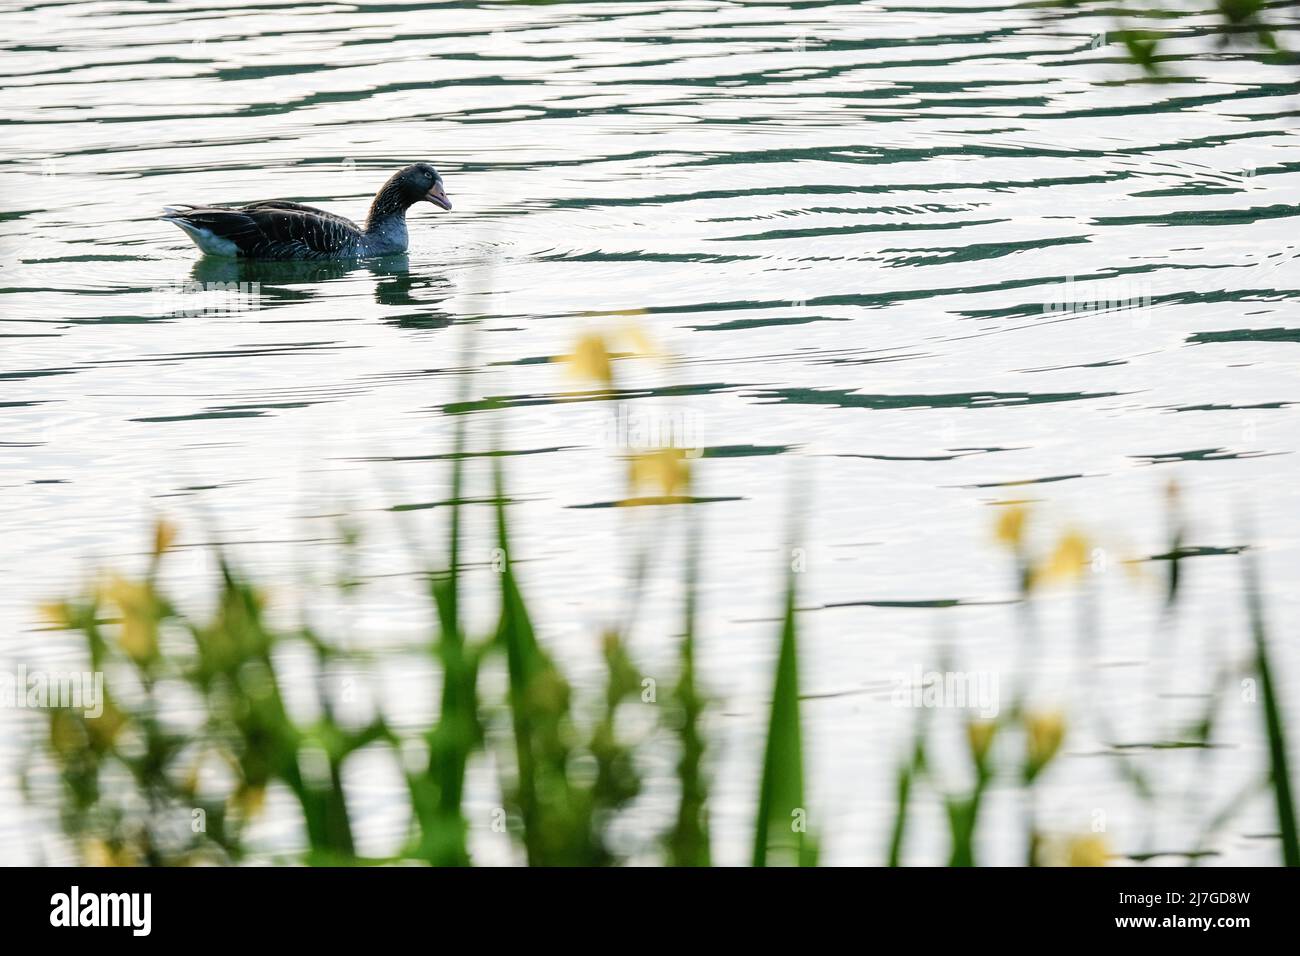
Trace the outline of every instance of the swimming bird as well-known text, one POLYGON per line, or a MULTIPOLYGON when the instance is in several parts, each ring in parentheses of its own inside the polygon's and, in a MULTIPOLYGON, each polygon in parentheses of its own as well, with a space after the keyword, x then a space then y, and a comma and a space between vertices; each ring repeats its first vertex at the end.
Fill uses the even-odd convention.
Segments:
POLYGON ((453 207, 437 170, 428 163, 416 163, 394 174, 377 193, 363 228, 345 218, 320 209, 286 201, 263 201, 232 208, 183 205, 169 206, 159 218, 181 227, 204 253, 220 256, 278 260, 336 260, 366 258, 406 252, 409 242, 405 213, 414 204, 425 200, 448 211, 453 207))

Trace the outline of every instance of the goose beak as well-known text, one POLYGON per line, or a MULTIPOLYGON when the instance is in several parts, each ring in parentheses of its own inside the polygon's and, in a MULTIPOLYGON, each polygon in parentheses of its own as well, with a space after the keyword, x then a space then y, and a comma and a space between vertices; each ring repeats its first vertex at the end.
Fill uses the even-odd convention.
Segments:
POLYGON ((434 185, 426 194, 424 198, 427 201, 436 205, 445 210, 452 210, 452 204, 445 192, 441 183, 434 185))

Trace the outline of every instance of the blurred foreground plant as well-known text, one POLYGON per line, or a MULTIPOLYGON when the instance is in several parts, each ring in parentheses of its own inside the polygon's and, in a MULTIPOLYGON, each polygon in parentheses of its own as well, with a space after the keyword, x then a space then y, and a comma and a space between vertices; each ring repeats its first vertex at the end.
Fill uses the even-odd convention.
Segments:
MULTIPOLYGON (((273 792, 290 797, 274 811, 300 825, 303 836, 288 858, 323 865, 413 861, 445 867, 472 863, 465 785, 472 761, 484 757, 498 770, 509 836, 531 865, 610 865, 633 853, 614 831, 642 793, 645 751, 674 748, 678 800, 671 818, 649 842, 669 865, 702 866, 712 863, 706 698, 696 682, 698 528, 686 527, 682 628, 672 695, 648 722, 622 721, 619 714, 654 702, 628 647, 636 608, 602 635, 604 678, 598 694, 581 695, 539 638, 514 564, 501 459, 493 456, 492 495, 498 615, 492 634, 473 634, 465 628, 462 524, 468 455, 462 417, 455 434, 445 564, 424 574, 436 631, 424 650, 441 678, 436 719, 414 732, 393 730, 377 708, 369 718, 345 717, 332 675, 356 660, 343 637, 269 623, 266 596, 220 555, 213 609, 199 618, 180 610, 160 585, 159 569, 176 544, 177 528, 159 521, 143 576, 106 575, 77 598, 46 604, 41 612, 52 627, 81 634, 90 668, 105 677, 99 711, 49 709, 41 754, 56 773, 60 823, 82 861, 109 864, 238 863, 256 851, 248 831, 273 792), (402 770, 410 812, 410 829, 391 859, 365 859, 358 853, 345 781, 358 753, 376 748, 402 770), (315 691, 311 717, 300 716, 285 703, 285 653, 305 655, 310 673, 291 676, 315 691), (491 665, 505 670, 504 700, 484 695, 480 676, 491 665)), ((921 711, 897 774, 888 863, 901 864, 920 789, 930 784, 946 812, 950 866, 976 866, 981 810, 997 785, 1019 789, 1028 864, 1104 865, 1118 854, 1101 834, 1040 834, 1035 802, 1070 733, 1092 726, 1124 779, 1155 818, 1159 781, 1137 754, 1123 750, 1104 710, 1088 705, 1079 714, 1029 704, 1029 688, 1021 682, 999 715, 962 724, 967 784, 953 788, 932 759, 932 720, 921 711)), ((816 865, 819 847, 809 825, 795 576, 786 579, 752 844, 752 864, 816 865)), ((1001 505, 993 533, 1011 555, 1022 662, 1041 650, 1035 602, 1055 584, 1077 587, 1080 648, 1097 649, 1092 597, 1086 581, 1099 552, 1082 532, 1068 528, 1048 548, 1035 543, 1034 515, 1023 502, 1001 505)), ((1300 866, 1300 844, 1287 758, 1286 722, 1252 559, 1247 555, 1245 584, 1253 647, 1249 669, 1259 680, 1273 804, 1279 825, 1283 863, 1300 866)), ((671 505, 691 501, 692 465, 680 448, 639 450, 628 458, 628 504, 671 505)), ((1170 490, 1168 552, 1149 559, 1168 562, 1162 622, 1171 622, 1180 598, 1186 531, 1175 491, 1170 490)), ((580 375, 612 388, 614 357, 602 338, 588 336, 575 346, 570 362, 580 375)), ((1221 694, 1214 693, 1200 720, 1173 743, 1210 754, 1221 694)), ((1200 841, 1205 843, 1261 785, 1253 780, 1241 795, 1207 818, 1200 841)), ((633 592, 640 595, 652 549, 646 545, 635 563, 633 592)), ((43 800, 36 758, 27 776, 29 799, 43 800)), ((338 585, 345 592, 358 585, 355 571, 338 585)), ((1234 674, 1222 668, 1218 688, 1234 674)))

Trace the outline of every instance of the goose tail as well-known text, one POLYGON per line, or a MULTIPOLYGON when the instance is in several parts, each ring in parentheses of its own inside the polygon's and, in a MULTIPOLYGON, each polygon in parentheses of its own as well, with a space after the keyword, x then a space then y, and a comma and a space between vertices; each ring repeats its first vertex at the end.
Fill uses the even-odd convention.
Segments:
POLYGON ((200 207, 181 207, 165 207, 164 214, 157 218, 171 223, 182 229, 187 235, 204 253, 226 257, 234 257, 239 255, 239 245, 226 235, 221 235, 222 231, 215 223, 195 218, 194 214, 200 207))

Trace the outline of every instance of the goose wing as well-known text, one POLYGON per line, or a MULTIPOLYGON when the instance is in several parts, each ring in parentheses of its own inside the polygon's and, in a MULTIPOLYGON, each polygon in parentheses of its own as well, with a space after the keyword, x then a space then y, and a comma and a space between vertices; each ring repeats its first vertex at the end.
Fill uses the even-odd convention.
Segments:
POLYGON ((191 233, 209 235, 233 244, 239 255, 252 258, 304 259, 333 257, 361 238, 360 230, 350 220, 309 207, 283 201, 268 201, 231 209, 212 207, 170 207, 162 218, 175 223, 191 233))
POLYGON ((342 223, 353 229, 357 228, 356 224, 352 221, 343 217, 318 208, 292 202, 279 200, 269 200, 252 203, 239 208, 245 212, 266 211, 274 211, 295 212, 312 215, 342 223))

